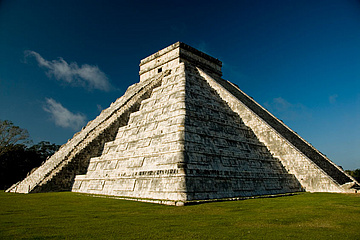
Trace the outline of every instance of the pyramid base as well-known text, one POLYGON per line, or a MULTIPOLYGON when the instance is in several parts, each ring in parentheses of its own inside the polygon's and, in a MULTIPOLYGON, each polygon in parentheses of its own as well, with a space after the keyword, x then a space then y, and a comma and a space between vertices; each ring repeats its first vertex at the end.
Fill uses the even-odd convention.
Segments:
POLYGON ((215 202, 234 201, 263 198, 270 198, 285 197, 294 196, 302 193, 300 192, 294 192, 290 193, 284 193, 265 195, 247 196, 224 198, 209 199, 201 200, 177 201, 173 200, 154 199, 142 198, 135 198, 119 196, 106 195, 94 194, 84 193, 80 193, 92 197, 107 198, 123 200, 132 201, 151 203, 158 204, 173 206, 182 206, 195 205, 199 204, 215 202))
POLYGON ((74 192, 128 200, 148 202, 169 205, 186 205, 199 202, 234 200, 258 196, 270 196, 287 194, 304 191, 300 185, 296 184, 292 175, 283 176, 272 180, 272 184, 268 184, 271 179, 251 179, 235 178, 223 179, 218 176, 213 178, 193 177, 189 177, 185 179, 183 174, 178 174, 180 173, 163 177, 156 176, 150 177, 129 177, 106 179, 101 179, 89 178, 85 175, 78 175, 75 180, 72 190, 74 192))

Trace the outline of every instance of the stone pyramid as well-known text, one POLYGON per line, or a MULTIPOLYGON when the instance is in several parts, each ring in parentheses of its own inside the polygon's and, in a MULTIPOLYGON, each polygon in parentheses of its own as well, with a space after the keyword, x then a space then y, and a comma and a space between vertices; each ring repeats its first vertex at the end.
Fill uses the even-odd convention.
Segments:
POLYGON ((47 161, 22 181, 12 186, 6 191, 23 193, 53 191, 68 191, 117 196, 133 199, 147 199, 167 204, 184 203, 196 200, 217 199, 307 191, 316 192, 356 192, 360 185, 340 168, 242 91, 235 85, 221 78, 222 62, 181 42, 178 42, 142 60, 140 64, 140 82, 130 86, 124 95, 113 103, 64 145, 47 161))

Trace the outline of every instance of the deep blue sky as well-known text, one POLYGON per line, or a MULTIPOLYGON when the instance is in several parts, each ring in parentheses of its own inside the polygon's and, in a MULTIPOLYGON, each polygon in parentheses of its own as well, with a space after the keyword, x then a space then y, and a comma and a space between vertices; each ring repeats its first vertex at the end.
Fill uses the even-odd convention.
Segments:
POLYGON ((0 5, 0 119, 12 121, 17 125, 28 130, 34 143, 45 140, 62 145, 88 121, 93 119, 104 109, 124 93, 128 86, 139 81, 138 73, 140 60, 161 49, 178 41, 186 43, 223 61, 223 77, 235 83, 243 90, 332 160, 346 169, 360 168, 360 0, 307 0, 257 1, 252 0, 226 1, 71 1, 64 0, 36 1, 1 0, 0 5))

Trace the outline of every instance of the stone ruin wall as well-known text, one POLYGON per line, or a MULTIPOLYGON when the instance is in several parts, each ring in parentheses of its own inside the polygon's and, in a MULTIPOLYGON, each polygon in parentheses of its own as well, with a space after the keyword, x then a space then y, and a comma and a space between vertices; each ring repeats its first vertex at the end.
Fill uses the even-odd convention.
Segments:
MULTIPOLYGON (((142 60, 140 64, 140 82, 129 87, 123 96, 113 103, 64 145, 47 161, 21 182, 15 184, 6 191, 25 193, 33 192, 70 190, 82 192, 142 198, 153 198, 185 201, 189 200, 270 194, 299 191, 351 192, 350 187, 357 183, 337 166, 230 82, 221 79, 221 62, 182 43, 176 43, 142 60), (169 144, 172 128, 166 128, 170 135, 159 134, 160 128, 152 129, 152 121, 159 125, 160 116, 152 112, 152 105, 160 103, 161 95, 170 94, 163 89, 171 81, 178 81, 180 76, 183 86, 186 100, 179 104, 185 104, 187 109, 182 121, 179 135, 173 139, 174 145, 169 144), (206 125, 209 119, 217 121, 218 116, 222 116, 221 124, 216 123, 211 127, 206 125), (196 98, 203 98, 201 91, 206 90, 208 99, 198 103, 196 98), (129 134, 140 125, 145 133, 129 134), (168 151, 164 156, 156 156, 159 148, 168 151), (230 128, 243 140, 232 139, 230 128), (224 128, 228 136, 222 136, 224 128), (234 115, 241 118, 234 121, 234 115), (238 130, 236 123, 242 126, 238 130), (139 141, 133 137, 141 137, 139 141), (192 118, 198 119, 191 123, 192 118)), ((171 108, 172 100, 156 106, 171 108)))
POLYGON ((191 64, 186 64, 186 107, 185 132, 185 155, 186 189, 189 200, 212 199, 276 194, 302 191, 301 186, 294 175, 288 173, 277 158, 273 157, 265 145, 256 137, 252 131, 207 82, 191 64))
POLYGON ((349 182, 356 182, 338 167, 307 143, 301 138, 264 109, 253 100, 236 87, 225 80, 219 78, 215 79, 210 76, 200 69, 198 69, 200 73, 208 82, 229 105, 233 111, 237 113, 249 127, 253 130, 256 135, 269 149, 273 153, 275 157, 279 158, 284 166, 290 173, 295 175, 305 190, 312 192, 355 192, 345 187, 340 186, 349 182), (297 147, 303 151, 299 151, 297 147))
POLYGON ((77 175, 72 191, 77 192, 120 196, 131 198, 142 198, 176 200, 186 201, 185 173, 182 166, 184 162, 183 153, 185 106, 185 83, 184 66, 181 64, 174 67, 170 75, 162 79, 162 84, 153 90, 150 98, 142 101, 139 111, 132 113, 127 125, 120 128, 114 141, 106 143, 103 153, 100 157, 92 158, 86 175, 77 175))
POLYGON ((165 71, 156 78, 151 78, 146 81, 132 85, 127 90, 124 95, 111 104, 109 108, 105 109, 97 118, 87 124, 81 131, 77 133, 52 156, 32 173, 23 180, 15 184, 7 190, 7 192, 28 193, 32 192, 53 191, 70 191, 76 175, 85 173, 89 162, 90 158, 101 154, 105 143, 114 139, 119 127, 127 124, 130 113, 138 110, 141 101, 150 96, 151 90, 159 85, 163 77, 169 74, 169 71, 165 71))
POLYGON ((142 101, 139 111, 131 114, 128 124, 120 128, 115 141, 106 143, 102 156, 91 159, 86 175, 77 175, 72 191, 77 192, 111 195, 132 198, 164 199, 168 201, 186 201, 272 194, 301 191, 301 187, 294 176, 285 171, 278 159, 272 157, 268 150, 255 136, 251 131, 204 80, 200 77, 195 68, 187 63, 180 63, 169 77, 164 78, 160 87, 154 89, 150 98, 142 101))

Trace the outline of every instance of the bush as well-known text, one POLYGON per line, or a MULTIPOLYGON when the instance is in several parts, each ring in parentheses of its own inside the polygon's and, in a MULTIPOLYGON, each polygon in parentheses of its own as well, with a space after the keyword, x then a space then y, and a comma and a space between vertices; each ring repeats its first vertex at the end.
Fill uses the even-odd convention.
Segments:
POLYGON ((346 170, 346 174, 347 173, 354 178, 359 182, 360 182, 360 169, 355 169, 357 170, 346 170))
POLYGON ((29 172, 35 168, 40 166, 42 162, 46 161, 47 158, 56 152, 59 147, 59 145, 49 143, 44 141, 30 147, 23 144, 19 144, 15 145, 8 149, 0 155, 0 189, 7 189, 13 184, 25 178, 29 172))

